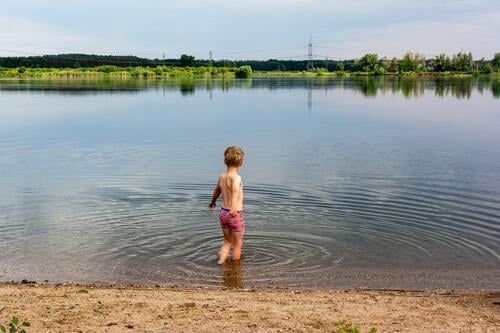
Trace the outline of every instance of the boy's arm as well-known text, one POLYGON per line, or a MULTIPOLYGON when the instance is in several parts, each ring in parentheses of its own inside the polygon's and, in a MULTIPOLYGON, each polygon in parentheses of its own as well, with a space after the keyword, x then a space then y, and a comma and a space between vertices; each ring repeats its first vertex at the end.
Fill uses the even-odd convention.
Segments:
POLYGON ((238 198, 239 190, 241 183, 241 177, 237 176, 231 178, 231 201, 230 214, 231 216, 235 216, 237 212, 238 198))
POLYGON ((219 182, 218 180, 216 187, 215 187, 212 195, 212 199, 208 206, 210 210, 211 209, 214 209, 216 206, 216 202, 218 198, 219 197, 221 192, 220 189, 219 182))

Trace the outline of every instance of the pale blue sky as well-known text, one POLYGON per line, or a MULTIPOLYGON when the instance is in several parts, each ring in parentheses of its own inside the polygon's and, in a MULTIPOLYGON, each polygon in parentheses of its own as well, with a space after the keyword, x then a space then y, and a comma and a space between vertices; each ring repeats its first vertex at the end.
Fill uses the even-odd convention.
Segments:
POLYGON ((491 58, 494 52, 500 52, 500 0, 429 0, 411 1, 403 0, 355 1, 311 0, 257 0, 247 1, 225 0, 160 1, 150 0, 139 1, 53 0, 49 1, 17 0, 2 3, 0 11, 0 56, 51 54, 74 52, 105 54, 131 54, 152 58, 161 58, 164 51, 167 58, 178 58, 183 52, 207 59, 209 51, 213 51, 214 58, 251 59, 285 58, 302 59, 307 52, 306 46, 310 33, 313 39, 315 56, 319 58, 356 58, 367 52, 375 52, 383 56, 400 56, 409 50, 419 52, 431 57, 441 52, 454 53, 464 50, 473 52, 476 58, 491 58))

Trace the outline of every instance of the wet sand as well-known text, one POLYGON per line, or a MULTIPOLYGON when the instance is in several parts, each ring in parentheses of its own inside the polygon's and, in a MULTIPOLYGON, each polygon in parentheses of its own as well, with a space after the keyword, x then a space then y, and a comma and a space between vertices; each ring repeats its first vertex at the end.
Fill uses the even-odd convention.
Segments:
POLYGON ((424 291, 335 290, 263 289, 204 289, 168 288, 104 287, 73 285, 44 285, 0 284, 0 323, 6 323, 13 314, 32 323, 29 332, 178 332, 284 332, 339 332, 341 326, 340 321, 359 326, 362 332, 368 332, 372 326, 381 332, 500 332, 500 293, 474 292, 424 291))

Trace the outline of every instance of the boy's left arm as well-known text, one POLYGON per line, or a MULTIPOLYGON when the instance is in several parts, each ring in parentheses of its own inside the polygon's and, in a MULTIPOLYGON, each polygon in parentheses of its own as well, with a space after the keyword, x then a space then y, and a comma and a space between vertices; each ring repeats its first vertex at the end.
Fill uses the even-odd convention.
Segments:
POLYGON ((219 196, 220 196, 221 190, 220 192, 219 182, 217 182, 217 184, 214 190, 212 195, 212 199, 208 206, 210 210, 211 209, 214 209, 216 206, 216 202, 219 196))

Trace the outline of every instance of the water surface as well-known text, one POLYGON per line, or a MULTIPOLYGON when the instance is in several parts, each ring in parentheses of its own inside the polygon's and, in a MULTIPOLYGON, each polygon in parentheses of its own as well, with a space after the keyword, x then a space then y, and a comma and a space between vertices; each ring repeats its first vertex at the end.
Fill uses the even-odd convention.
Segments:
POLYGON ((393 78, 256 78, 252 80, 214 81, 186 79, 173 81, 41 80, 0 80, 0 281, 23 279, 58 281, 213 286, 279 286, 328 287, 500 289, 500 133, 500 80, 496 78, 429 79, 393 78), (245 184, 246 231, 243 261, 219 267, 215 255, 221 239, 216 211, 206 209, 216 177, 223 169, 223 149, 235 143, 245 148, 247 159, 241 171, 245 184))

